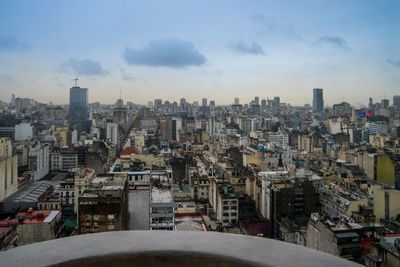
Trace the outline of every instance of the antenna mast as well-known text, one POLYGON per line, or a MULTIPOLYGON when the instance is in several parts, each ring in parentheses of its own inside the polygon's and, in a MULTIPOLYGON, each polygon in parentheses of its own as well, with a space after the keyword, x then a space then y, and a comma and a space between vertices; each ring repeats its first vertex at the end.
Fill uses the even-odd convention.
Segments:
POLYGON ((77 81, 80 79, 76 78, 71 80, 75 81, 75 87, 77 87, 77 81))

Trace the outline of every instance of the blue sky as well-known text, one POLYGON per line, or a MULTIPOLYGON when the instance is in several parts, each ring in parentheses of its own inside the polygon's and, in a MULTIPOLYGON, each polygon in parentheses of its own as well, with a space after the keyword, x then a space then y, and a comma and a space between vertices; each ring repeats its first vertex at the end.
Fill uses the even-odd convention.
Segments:
POLYGON ((184 97, 190 101, 199 100, 203 97, 216 100, 217 104, 230 104, 236 96, 246 103, 255 96, 262 98, 281 96, 281 101, 297 105, 311 102, 313 87, 324 88, 325 103, 330 105, 345 100, 356 105, 367 102, 369 95, 378 101, 385 96, 391 99, 392 95, 400 93, 400 1, 234 1, 98 1, 28 1, 0 0, 0 99, 9 100, 13 92, 18 97, 31 97, 43 102, 68 103, 68 89, 73 85, 72 78, 78 77, 80 86, 89 88, 89 102, 113 103, 118 98, 120 89, 125 102, 145 103, 156 98, 175 100, 184 97))

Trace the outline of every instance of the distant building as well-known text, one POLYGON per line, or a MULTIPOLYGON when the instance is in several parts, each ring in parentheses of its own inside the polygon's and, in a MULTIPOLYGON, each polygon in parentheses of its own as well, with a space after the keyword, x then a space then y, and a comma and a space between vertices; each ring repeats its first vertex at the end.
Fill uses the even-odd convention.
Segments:
POLYGON ((280 111, 280 97, 274 97, 272 104, 272 110, 274 114, 278 114, 280 111))
POLYGON ((350 117, 352 112, 350 104, 346 102, 343 102, 339 104, 334 104, 333 107, 333 116, 337 117, 342 116, 346 116, 350 117))
POLYGON ((202 98, 202 107, 206 107, 207 105, 207 98, 202 98))
POLYGON ((314 88, 313 91, 313 112, 318 112, 316 113, 322 112, 324 107, 323 94, 323 89, 321 88, 314 88))
POLYGON ((69 122, 71 126, 74 125, 79 133, 83 131, 90 132, 90 127, 88 119, 88 88, 72 87, 70 90, 69 117, 69 122))
POLYGON ((393 106, 398 107, 400 107, 400 95, 397 95, 393 96, 393 106))
POLYGON ((15 126, 15 141, 18 141, 29 140, 33 138, 33 128, 31 124, 29 123, 21 123, 16 125, 15 126))
POLYGON ((112 145, 116 145, 120 144, 120 137, 121 133, 120 132, 118 123, 107 123, 106 138, 112 145))

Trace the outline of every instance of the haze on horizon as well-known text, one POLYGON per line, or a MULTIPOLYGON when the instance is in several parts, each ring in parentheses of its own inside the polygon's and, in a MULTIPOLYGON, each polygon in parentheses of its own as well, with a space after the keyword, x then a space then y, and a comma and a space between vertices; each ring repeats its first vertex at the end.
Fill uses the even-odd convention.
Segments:
POLYGON ((312 88, 324 88, 324 99, 328 106, 345 100, 356 105, 360 103, 366 104, 370 95, 376 102, 385 97, 391 100, 392 95, 400 93, 400 1, 149 1, 47 1, 23 1, 1 0, 0 5, 0 100, 9 101, 13 93, 18 97, 30 97, 42 102, 68 103, 69 88, 75 83, 70 79, 79 77, 78 86, 89 88, 89 102, 114 103, 119 97, 120 90, 125 101, 143 104, 158 98, 177 102, 182 96, 191 102, 206 97, 218 104, 231 104, 234 97, 239 97, 242 104, 257 96, 261 98, 280 96, 282 101, 296 105, 311 104, 312 88))

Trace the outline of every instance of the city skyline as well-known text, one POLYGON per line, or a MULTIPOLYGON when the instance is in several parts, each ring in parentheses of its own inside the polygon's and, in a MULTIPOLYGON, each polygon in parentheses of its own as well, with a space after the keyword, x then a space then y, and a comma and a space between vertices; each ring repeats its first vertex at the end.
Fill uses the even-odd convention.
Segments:
POLYGON ((367 105, 369 95, 377 100, 398 94, 399 86, 400 56, 396 50, 400 43, 400 38, 395 34, 400 28, 400 20, 396 13, 400 6, 397 1, 360 1, 329 4, 310 1, 299 3, 290 1, 278 3, 261 1, 245 2, 238 1, 204 2, 157 2, 149 4, 119 1, 111 3, 100 1, 71 2, 67 4, 42 1, 38 3, 19 1, 2 1, 0 5, 0 23, 3 29, 0 34, 0 99, 9 100, 12 95, 30 97, 46 103, 67 104, 68 93, 75 77, 80 79, 79 85, 90 89, 89 102, 114 103, 110 99, 119 99, 120 89, 125 100, 144 105, 155 98, 178 99, 182 96, 191 101, 205 97, 215 100, 217 104, 229 105, 235 96, 246 101, 256 96, 262 98, 280 96, 282 101, 295 105, 312 104, 312 95, 308 92, 313 88, 324 88, 324 99, 328 105, 345 101, 357 106, 359 102, 367 105))

